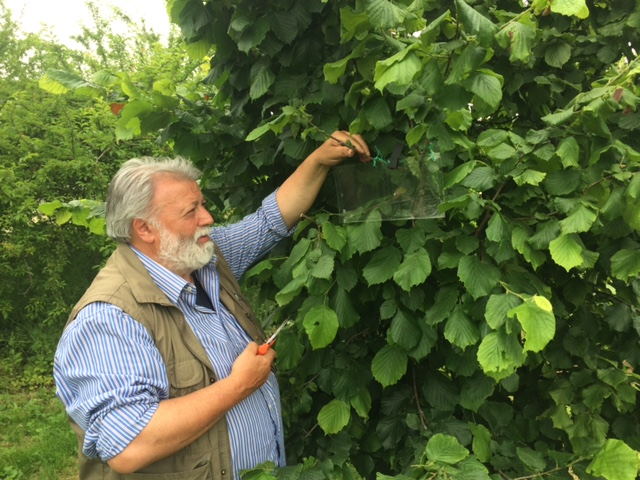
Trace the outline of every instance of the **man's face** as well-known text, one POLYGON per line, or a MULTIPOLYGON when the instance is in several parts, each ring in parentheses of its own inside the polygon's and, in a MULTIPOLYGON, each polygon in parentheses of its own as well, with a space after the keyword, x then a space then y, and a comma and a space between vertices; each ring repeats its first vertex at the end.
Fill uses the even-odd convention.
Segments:
POLYGON ((159 242, 157 254, 160 263, 177 274, 183 276, 206 265, 212 259, 214 247, 209 235, 213 219, 206 209, 203 196, 196 182, 175 179, 167 175, 162 175, 156 182, 153 203, 156 208, 157 215, 153 223, 158 232, 159 242))

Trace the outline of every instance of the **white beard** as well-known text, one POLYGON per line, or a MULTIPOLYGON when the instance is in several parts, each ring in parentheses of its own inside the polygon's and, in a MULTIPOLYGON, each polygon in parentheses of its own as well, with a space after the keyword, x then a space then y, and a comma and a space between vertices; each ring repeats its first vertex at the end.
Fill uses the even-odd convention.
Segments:
POLYGON ((212 259, 214 252, 214 245, 211 240, 203 244, 198 244, 197 240, 201 237, 209 234, 211 227, 199 227, 191 238, 173 234, 165 229, 160 229, 160 244, 159 259, 161 263, 170 270, 179 275, 188 274, 203 267, 212 259))

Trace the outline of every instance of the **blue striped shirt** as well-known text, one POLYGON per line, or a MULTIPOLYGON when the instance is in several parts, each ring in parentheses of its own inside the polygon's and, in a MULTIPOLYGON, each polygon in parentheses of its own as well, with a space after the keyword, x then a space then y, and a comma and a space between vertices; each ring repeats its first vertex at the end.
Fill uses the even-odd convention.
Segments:
MULTIPOLYGON (((55 355, 54 372, 58 395, 72 418, 86 432, 83 451, 90 459, 98 456, 105 462, 120 453, 145 427, 155 412, 160 401, 169 398, 169 386, 164 362, 149 333, 141 324, 111 304, 97 302, 86 306, 64 332, 55 355)), ((251 340, 220 300, 218 276, 215 268, 216 258, 195 273, 211 300, 213 310, 196 304, 196 287, 134 249, 158 286, 183 313, 186 320, 202 344, 219 380, 228 376, 234 361, 251 340)), ((272 374, 262 387, 226 414, 229 431, 235 478, 239 478, 238 471, 271 460, 281 467, 285 464, 283 432, 279 392, 276 377, 272 374)), ((256 212, 234 225, 212 228, 210 236, 219 247, 238 279, 250 265, 276 245, 279 240, 290 234, 283 221, 274 194, 270 194, 256 212)))

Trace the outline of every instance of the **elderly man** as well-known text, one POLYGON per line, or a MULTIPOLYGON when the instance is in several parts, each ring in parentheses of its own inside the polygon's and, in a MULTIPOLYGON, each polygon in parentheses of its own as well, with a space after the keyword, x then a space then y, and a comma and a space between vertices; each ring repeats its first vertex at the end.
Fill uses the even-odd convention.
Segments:
POLYGON ((56 352, 54 370, 58 396, 64 404, 79 440, 80 480, 140 478, 140 473, 154 479, 239 479, 239 471, 269 460, 282 467, 285 463, 281 411, 277 381, 272 371, 275 353, 258 354, 258 343, 264 342, 264 334, 237 282, 247 268, 287 235, 313 203, 331 167, 354 155, 370 156, 367 145, 360 136, 337 131, 298 167, 277 191, 266 198, 257 212, 230 226, 215 227, 197 182, 200 172, 184 159, 163 160, 136 159, 126 162, 112 180, 107 201, 107 234, 119 243, 116 250, 72 312, 56 352))

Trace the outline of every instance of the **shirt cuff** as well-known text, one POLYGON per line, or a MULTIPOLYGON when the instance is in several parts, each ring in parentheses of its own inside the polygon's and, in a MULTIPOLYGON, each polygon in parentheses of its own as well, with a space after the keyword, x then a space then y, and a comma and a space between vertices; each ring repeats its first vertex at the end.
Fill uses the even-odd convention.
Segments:
POLYGON ((297 224, 290 229, 287 228, 277 203, 276 196, 278 189, 277 189, 265 198, 262 203, 262 208, 270 230, 283 238, 291 236, 297 230, 297 224))

